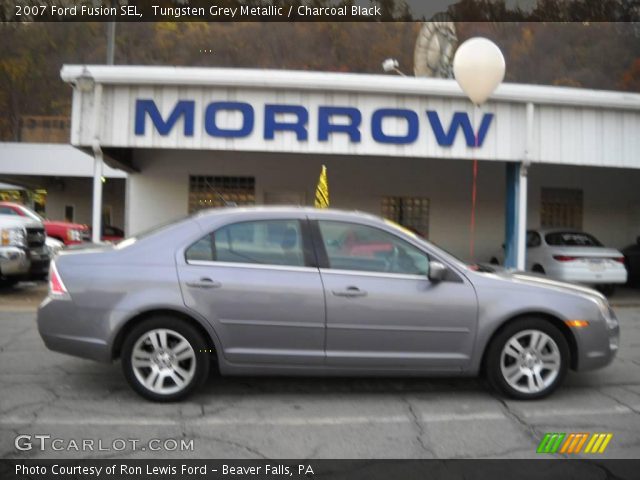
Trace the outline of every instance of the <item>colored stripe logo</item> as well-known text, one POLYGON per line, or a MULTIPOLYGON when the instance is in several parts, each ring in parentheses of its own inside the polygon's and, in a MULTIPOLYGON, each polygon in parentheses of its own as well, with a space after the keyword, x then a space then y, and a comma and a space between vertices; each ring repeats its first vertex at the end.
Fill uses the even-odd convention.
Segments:
POLYGON ((546 433, 539 444, 536 452, 540 454, 553 454, 557 453, 564 454, 577 454, 581 453, 590 454, 600 454, 604 453, 613 436, 613 433, 590 433, 586 432, 570 433, 564 433, 554 432, 552 433, 546 433))

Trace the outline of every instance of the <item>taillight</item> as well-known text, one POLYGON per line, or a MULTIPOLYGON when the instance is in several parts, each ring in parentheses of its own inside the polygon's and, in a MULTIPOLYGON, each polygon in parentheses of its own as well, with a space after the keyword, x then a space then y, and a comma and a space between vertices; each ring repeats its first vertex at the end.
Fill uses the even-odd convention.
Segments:
POLYGON ((579 258, 574 256, 560 255, 554 255, 553 258, 558 261, 563 262, 573 261, 578 259, 579 258))
POLYGON ((57 270, 56 263, 52 260, 50 264, 49 285, 49 290, 51 295, 67 295, 68 292, 57 270))
POLYGON ((612 260, 616 261, 616 262, 624 264, 624 257, 613 257, 612 260))

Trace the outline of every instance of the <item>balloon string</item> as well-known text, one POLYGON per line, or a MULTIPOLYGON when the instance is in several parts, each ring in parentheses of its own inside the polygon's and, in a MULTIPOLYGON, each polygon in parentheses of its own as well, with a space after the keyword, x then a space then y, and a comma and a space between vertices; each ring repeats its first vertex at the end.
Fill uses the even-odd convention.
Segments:
MULTIPOLYGON (((477 189, 478 163, 477 159, 475 157, 473 160, 473 169, 472 192, 472 206, 471 210, 470 231, 470 257, 472 264, 475 256, 474 254, 475 234, 475 213, 476 209, 477 189)), ((476 133, 475 138, 475 147, 478 148, 478 136, 476 133)))

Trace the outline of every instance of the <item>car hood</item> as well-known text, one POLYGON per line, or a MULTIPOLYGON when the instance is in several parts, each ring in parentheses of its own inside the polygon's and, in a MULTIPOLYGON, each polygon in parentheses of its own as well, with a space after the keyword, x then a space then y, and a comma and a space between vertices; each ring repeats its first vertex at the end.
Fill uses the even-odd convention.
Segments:
POLYGON ((42 223, 38 221, 28 217, 24 217, 16 215, 0 215, 0 227, 8 228, 15 227, 21 227, 30 228, 37 227, 41 228, 43 227, 42 223))
POLYGON ((55 221, 47 220, 44 222, 46 226, 52 226, 64 228, 69 229, 81 230, 85 230, 88 229, 87 225, 61 221, 55 221))
POLYGON ((502 280, 512 283, 527 286, 532 286, 557 291, 576 294, 583 296, 594 297, 606 301, 606 297, 596 290, 588 287, 560 281, 551 279, 541 274, 532 273, 520 271, 510 271, 502 269, 503 270, 497 270, 492 274, 502 280))

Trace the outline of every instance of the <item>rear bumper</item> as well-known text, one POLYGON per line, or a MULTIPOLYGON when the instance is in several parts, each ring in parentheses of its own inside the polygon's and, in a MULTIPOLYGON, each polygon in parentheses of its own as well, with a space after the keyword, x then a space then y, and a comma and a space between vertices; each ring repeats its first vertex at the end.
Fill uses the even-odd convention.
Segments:
POLYGON ((102 311, 85 309, 79 312, 71 300, 63 298, 56 298, 48 297, 41 303, 37 316, 38 331, 47 348, 51 350, 71 355, 103 362, 111 362, 110 348, 106 339, 108 336, 101 326, 102 324, 102 311))
POLYGON ((0 272, 1 276, 9 277, 10 276, 21 276, 29 273, 29 271, 31 264, 27 253, 22 249, 15 247, 0 247, 0 272))
POLYGON ((572 283, 589 284, 593 285, 604 284, 624 284, 627 280, 627 272, 624 267, 612 269, 612 268, 601 271, 595 271, 591 270, 587 267, 579 266, 574 267, 568 267, 564 268, 548 269, 546 273, 549 277, 563 281, 572 283))

